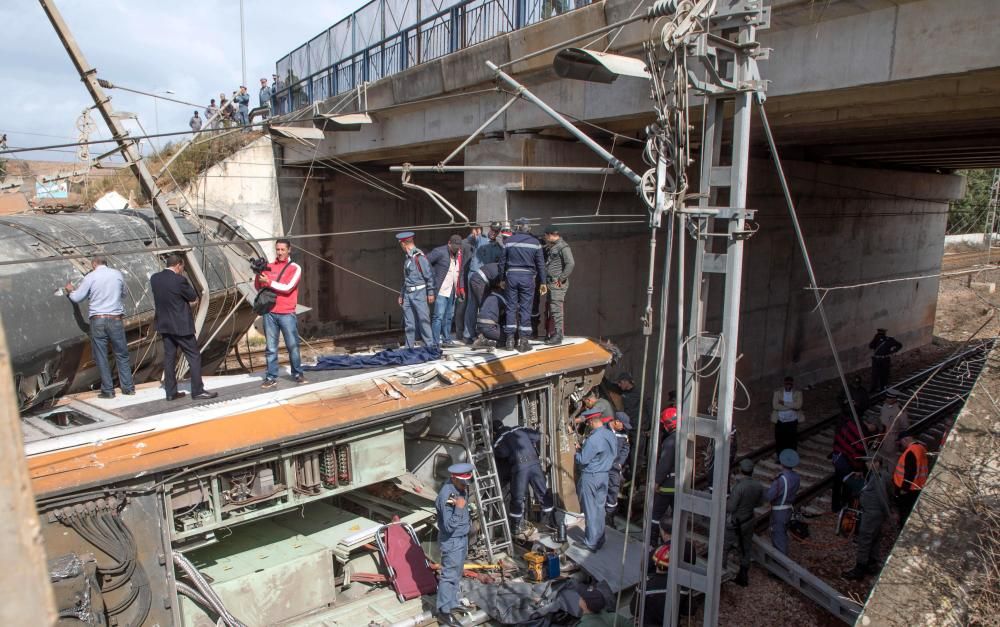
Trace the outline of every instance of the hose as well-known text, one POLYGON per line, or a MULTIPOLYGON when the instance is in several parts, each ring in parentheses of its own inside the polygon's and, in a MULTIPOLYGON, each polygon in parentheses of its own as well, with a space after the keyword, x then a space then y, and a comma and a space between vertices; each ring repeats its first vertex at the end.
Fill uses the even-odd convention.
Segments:
POLYGON ((224 607, 219 606, 208 599, 196 590, 184 582, 178 581, 175 584, 177 592, 182 595, 187 597, 209 612, 214 612, 218 618, 223 616, 224 607))
POLYGON ((174 564, 181 569, 190 580, 194 583, 195 587, 210 603, 210 605, 218 610, 221 618, 226 623, 228 627, 245 627, 247 626, 229 612, 222 601, 194 565, 180 552, 175 551, 172 553, 174 564))

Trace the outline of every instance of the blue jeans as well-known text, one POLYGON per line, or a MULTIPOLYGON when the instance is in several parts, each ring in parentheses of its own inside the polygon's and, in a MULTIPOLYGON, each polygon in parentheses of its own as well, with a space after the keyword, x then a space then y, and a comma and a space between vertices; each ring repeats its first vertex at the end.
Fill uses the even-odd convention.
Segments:
POLYGON ((295 313, 282 314, 268 313, 263 315, 266 343, 266 358, 267 366, 266 379, 276 379, 278 375, 278 339, 279 329, 284 339, 285 345, 288 352, 292 375, 296 376, 304 374, 301 366, 299 344, 299 338, 297 330, 297 319, 295 313))
POLYGON ((118 370, 120 387, 124 393, 134 391, 134 386, 126 337, 122 318, 100 318, 96 317, 90 319, 90 334, 92 345, 92 354, 99 371, 101 379, 101 392, 107 394, 114 394, 114 385, 108 355, 108 346, 110 342, 118 370))
POLYGON ((451 330, 455 308, 455 296, 445 297, 439 295, 435 298, 434 307, 434 311, 432 319, 432 336, 435 345, 440 345, 441 341, 451 341, 451 330))

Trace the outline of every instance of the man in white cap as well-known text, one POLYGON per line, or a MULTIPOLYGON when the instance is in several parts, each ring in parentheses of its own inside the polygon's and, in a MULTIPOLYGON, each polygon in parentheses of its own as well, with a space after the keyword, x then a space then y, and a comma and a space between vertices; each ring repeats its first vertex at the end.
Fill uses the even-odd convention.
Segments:
POLYGON ((909 429, 910 423, 907 411, 899 403, 899 392, 891 387, 886 393, 884 402, 880 410, 879 419, 885 433, 879 451, 886 461, 891 463, 895 461, 899 452, 899 440, 904 432, 909 429))
POLYGON ((788 555, 788 537, 787 530, 792 517, 792 510, 800 484, 800 476, 793 469, 798 466, 800 459, 796 451, 789 449, 780 451, 779 460, 783 470, 771 483, 765 497, 771 505, 770 532, 773 546, 783 554, 788 555))
POLYGON ((436 503, 438 534, 441 556, 441 567, 437 595, 437 619, 439 624, 452 626, 461 625, 458 609, 461 605, 459 599, 459 586, 461 581, 468 550, 468 537, 470 529, 470 517, 467 498, 467 488, 473 477, 473 465, 469 463, 458 463, 447 468, 450 475, 449 481, 443 485, 437 496, 436 503))

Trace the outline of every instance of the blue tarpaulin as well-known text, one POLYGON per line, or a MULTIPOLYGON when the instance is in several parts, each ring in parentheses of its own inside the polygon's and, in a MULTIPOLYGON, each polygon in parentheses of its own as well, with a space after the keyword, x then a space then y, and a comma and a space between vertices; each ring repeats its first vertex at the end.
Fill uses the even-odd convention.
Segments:
POLYGON ((321 356, 313 366, 303 366, 303 369, 312 371, 325 370, 357 369, 379 367, 407 365, 415 365, 441 358, 442 353, 439 347, 416 347, 414 348, 403 348, 381 351, 371 355, 333 355, 321 356))

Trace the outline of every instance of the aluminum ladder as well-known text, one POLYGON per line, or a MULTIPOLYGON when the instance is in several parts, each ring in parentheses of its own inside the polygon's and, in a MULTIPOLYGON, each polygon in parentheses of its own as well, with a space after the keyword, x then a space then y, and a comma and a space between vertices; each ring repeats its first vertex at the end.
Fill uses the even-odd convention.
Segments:
POLYGON ((464 445, 473 468, 472 492, 477 506, 477 516, 479 520, 488 558, 492 562, 503 553, 509 555, 512 551, 513 545, 506 507, 493 452, 492 435, 488 417, 483 407, 471 407, 460 412, 460 423, 464 445))

